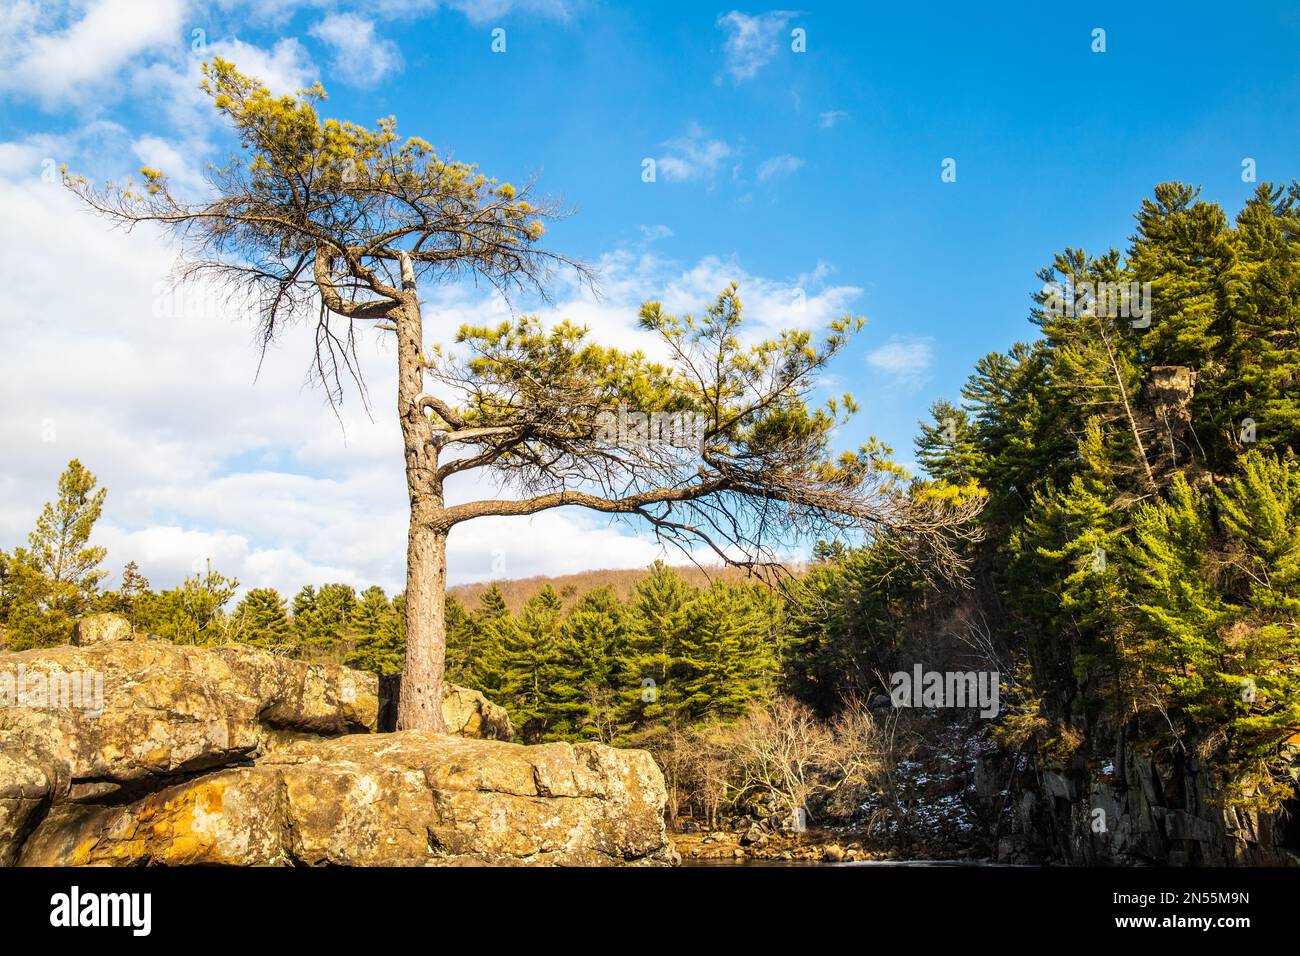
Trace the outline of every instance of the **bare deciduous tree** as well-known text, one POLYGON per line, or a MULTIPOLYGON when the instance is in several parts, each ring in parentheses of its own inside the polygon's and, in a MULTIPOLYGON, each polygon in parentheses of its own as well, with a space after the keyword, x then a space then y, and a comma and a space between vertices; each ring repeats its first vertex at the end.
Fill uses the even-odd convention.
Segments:
POLYGON ((740 793, 761 792, 790 815, 807 808, 814 798, 870 784, 882 773, 884 741, 868 708, 860 698, 847 699, 838 715, 829 723, 820 722, 811 709, 789 698, 778 698, 766 706, 751 710, 734 728, 734 743, 741 782, 740 793))

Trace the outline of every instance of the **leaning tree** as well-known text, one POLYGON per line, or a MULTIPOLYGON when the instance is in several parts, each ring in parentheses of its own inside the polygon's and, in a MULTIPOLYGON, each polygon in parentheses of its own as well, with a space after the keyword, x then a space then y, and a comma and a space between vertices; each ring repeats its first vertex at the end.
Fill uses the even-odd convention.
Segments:
POLYGON ((450 349, 425 344, 419 284, 473 275, 505 294, 527 291, 543 295, 555 267, 571 267, 589 282, 593 277, 583 264, 540 248, 544 225, 562 213, 555 202, 484 176, 476 167, 442 157, 422 138, 399 139, 391 116, 375 129, 319 117, 320 84, 293 96, 274 96, 263 84, 219 58, 204 66, 202 86, 239 136, 243 154, 208 170, 211 198, 193 203, 176 196, 163 172, 144 167, 141 182, 98 187, 65 171, 65 181, 91 208, 128 227, 148 221, 169 229, 181 245, 180 274, 253 296, 265 348, 289 322, 308 322, 315 332, 310 374, 338 401, 350 376, 364 393, 355 349, 358 333, 370 327, 396 338, 397 396, 410 505, 406 593, 407 643, 397 726, 443 731, 445 547, 450 529, 475 517, 526 515, 571 505, 646 522, 662 540, 755 569, 772 567, 781 542, 858 528, 907 526, 920 537, 938 540, 962 518, 947 511, 921 511, 901 489, 885 448, 873 441, 855 452, 831 455, 832 431, 855 409, 849 397, 812 409, 806 402, 824 367, 863 323, 848 317, 832 322, 823 340, 793 329, 760 343, 741 337, 741 303, 733 285, 701 317, 667 315, 655 302, 641 308, 640 325, 658 338, 659 359, 589 343, 584 329, 565 322, 548 329, 529 316, 492 327, 461 327, 450 349), (449 503, 443 493, 449 478, 481 468, 497 479, 497 497, 449 503))

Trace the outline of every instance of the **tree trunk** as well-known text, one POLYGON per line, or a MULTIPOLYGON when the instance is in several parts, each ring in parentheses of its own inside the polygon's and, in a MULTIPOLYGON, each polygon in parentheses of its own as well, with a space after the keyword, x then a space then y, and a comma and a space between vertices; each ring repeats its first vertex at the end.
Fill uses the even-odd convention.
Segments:
POLYGON ((438 453, 432 443, 432 427, 419 400, 423 392, 424 365, 421 315, 411 263, 404 258, 402 265, 404 302, 392 315, 398 338, 398 412, 404 440, 405 464, 410 504, 405 608, 406 622, 406 647, 396 727, 400 730, 426 730, 445 734, 446 726, 441 706, 445 660, 446 529, 441 522, 443 505, 442 490, 437 478, 438 453))
POLYGON ((445 656, 445 593, 446 571, 445 556, 446 532, 421 526, 413 516, 408 535, 408 563, 405 613, 407 625, 405 661, 402 677, 397 726, 399 730, 418 729, 446 733, 441 705, 445 656))

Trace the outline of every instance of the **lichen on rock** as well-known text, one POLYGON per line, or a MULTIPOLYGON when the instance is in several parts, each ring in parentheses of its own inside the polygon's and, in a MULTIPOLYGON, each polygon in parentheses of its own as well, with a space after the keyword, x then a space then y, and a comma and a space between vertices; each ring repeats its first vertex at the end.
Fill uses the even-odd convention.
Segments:
POLYGON ((663 825, 664 778, 648 753, 593 744, 525 746, 502 740, 513 735, 506 712, 475 691, 450 686, 444 696, 444 713, 455 736, 422 732, 378 733, 379 696, 376 676, 337 665, 309 664, 239 644, 201 648, 120 636, 73 646, 0 655, 0 670, 27 675, 94 674, 102 676, 102 696, 95 706, 0 707, 0 863, 8 865, 442 865, 495 864, 524 865, 669 864, 676 860, 663 825))

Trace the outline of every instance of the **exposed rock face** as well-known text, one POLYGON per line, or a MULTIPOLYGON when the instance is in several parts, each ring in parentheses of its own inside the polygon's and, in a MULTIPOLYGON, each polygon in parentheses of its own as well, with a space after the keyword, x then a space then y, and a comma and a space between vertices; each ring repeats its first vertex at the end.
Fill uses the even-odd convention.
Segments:
POLYGON ((164 641, 109 641, 0 655, 0 858, 0 864, 12 863, 22 840, 52 806, 70 802, 118 800, 162 787, 182 776, 253 759, 282 740, 374 730, 378 705, 375 676, 333 665, 309 665, 238 644, 212 649, 179 647, 164 641))
MULTIPOLYGON (((1224 805, 1221 779, 1195 759, 1162 761, 1126 748, 1120 762, 1103 768, 1044 773, 1041 787, 1020 792, 1014 804, 1013 833, 1001 839, 997 854, 1003 862, 1021 862, 1038 856, 1091 865, 1211 865, 1300 866, 1300 800, 1289 813, 1263 813, 1224 805)), ((1300 784, 1300 760, 1296 761, 1296 777, 1300 784)))
POLYGON ((212 649, 177 646, 163 641, 143 640, 27 651, 0 656, 0 673, 12 674, 29 688, 47 686, 50 706, 33 699, 30 706, 0 707, 0 737, 19 738, 25 748, 43 749, 60 764, 71 782, 110 782, 121 785, 223 765, 255 755, 277 738, 299 735, 331 735, 375 730, 378 706, 375 676, 336 665, 306 664, 236 643, 212 649))
MULTIPOLYGON (((514 728, 505 709, 493 703, 477 691, 443 683, 443 714, 449 732, 458 736, 509 741, 514 740, 514 728)), ((379 731, 386 732, 395 730, 400 699, 401 685, 400 675, 387 675, 379 678, 379 731)))
POLYGON ((260 759, 253 767, 231 769, 182 783, 123 806, 65 807, 28 840, 19 862, 25 865, 243 864, 376 865, 540 864, 573 865, 672 862, 661 813, 665 796, 661 774, 647 753, 586 744, 528 746, 407 731, 382 735, 353 735, 332 740, 301 741, 260 759))
POLYGON ((1182 439, 1191 423, 1191 409, 1196 379, 1196 371, 1182 366, 1156 366, 1151 369, 1152 377, 1149 387, 1149 395, 1157 416, 1177 439, 1182 439))
POLYGON ((457 736, 472 738, 511 741, 514 736, 514 729, 505 709, 491 702, 478 691, 444 683, 443 712, 449 732, 457 736))
POLYGON ((102 613, 88 616, 78 621, 74 628, 72 639, 73 645, 86 646, 106 642, 128 640, 132 638, 132 629, 129 621, 125 616, 115 613, 102 613))
POLYGON ((0 864, 68 865, 157 863, 402 865, 476 863, 666 863, 673 858, 662 824, 663 778, 648 754, 590 745, 529 747, 468 737, 512 734, 505 712, 475 692, 450 687, 444 707, 448 722, 462 737, 417 733, 377 734, 379 700, 375 676, 335 665, 311 665, 238 644, 204 650, 138 638, 0 655, 0 693, 14 703, 17 688, 45 687, 46 697, 0 708, 0 864), (80 679, 78 694, 70 694, 72 675, 80 679))

